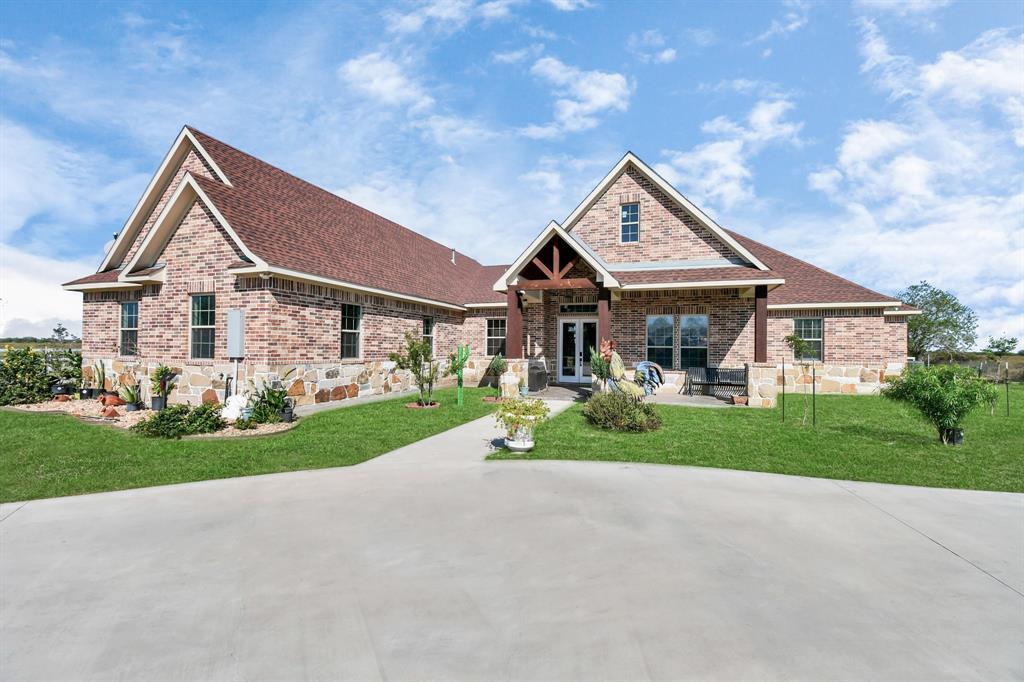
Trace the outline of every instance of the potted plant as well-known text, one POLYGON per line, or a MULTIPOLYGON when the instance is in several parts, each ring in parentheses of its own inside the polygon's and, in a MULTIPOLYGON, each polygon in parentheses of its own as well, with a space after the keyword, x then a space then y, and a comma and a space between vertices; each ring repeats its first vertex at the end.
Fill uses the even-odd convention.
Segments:
POLYGON ((499 388, 499 378, 507 369, 507 362, 501 353, 497 353, 493 357, 486 370, 482 381, 480 385, 495 388, 499 388))
POLYGON ((167 399, 173 380, 174 375, 172 370, 165 365, 160 364, 153 372, 151 376, 151 405, 153 410, 163 410, 167 404, 167 399))
POLYGON ((550 411, 547 405, 540 399, 521 399, 503 401, 495 414, 497 420, 506 433, 505 440, 505 447, 514 452, 529 452, 534 446, 534 431, 537 425, 545 421, 550 411))
POLYGON ((96 378, 97 386, 95 394, 91 397, 101 397, 105 395, 117 395, 116 391, 106 389, 106 385, 107 381, 106 376, 106 368, 103 360, 98 360, 94 366, 94 375, 96 378))
POLYGON ((995 386, 979 376, 975 369, 956 365, 940 365, 929 367, 908 367, 901 375, 887 378, 887 384, 882 390, 882 395, 887 398, 910 405, 936 428, 940 441, 947 445, 961 445, 964 439, 962 424, 970 412, 984 404, 994 405, 999 393, 995 386))
MULTIPOLYGON (((264 382, 258 387, 251 382, 249 407, 242 410, 241 417, 246 420, 250 420, 255 423, 291 422, 294 418, 293 404, 292 399, 287 396, 287 390, 282 381, 264 382)), ((288 378, 292 372, 288 372, 284 378, 288 378)))
POLYGON ((120 387, 119 394, 120 398, 125 401, 125 407, 126 411, 135 411, 139 409, 141 401, 140 389, 136 382, 131 384, 124 384, 120 387))
POLYGON ((524 398, 528 397, 529 393, 528 383, 527 385, 526 379, 521 377, 519 380, 519 390, 520 396, 524 398))

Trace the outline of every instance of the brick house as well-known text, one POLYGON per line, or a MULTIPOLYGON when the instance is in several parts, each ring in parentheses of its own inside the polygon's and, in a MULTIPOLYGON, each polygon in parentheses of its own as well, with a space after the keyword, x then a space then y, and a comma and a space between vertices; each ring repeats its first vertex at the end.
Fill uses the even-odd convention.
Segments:
POLYGON ((494 353, 504 352, 514 370, 532 384, 590 382, 588 351, 601 338, 614 338, 627 365, 649 358, 660 363, 677 383, 691 366, 749 367, 751 402, 770 406, 779 379, 800 388, 805 377, 775 367, 794 360, 781 338, 795 330, 813 344, 821 391, 830 392, 874 391, 885 372, 899 371, 905 361, 907 316, 917 313, 896 301, 737 234, 724 230, 630 152, 561 224, 552 221, 511 265, 487 266, 187 126, 181 131, 96 273, 64 284, 65 289, 83 292, 83 361, 88 375, 95 360, 103 360, 111 375, 144 377, 160 362, 174 367, 180 375, 171 401, 223 400, 227 380, 284 379, 298 405, 410 389, 410 378, 386 359, 410 330, 431 340, 440 359, 467 343, 471 349, 469 379, 479 379, 494 353), (227 329, 230 310, 244 313, 244 349, 239 357, 228 356, 227 329))

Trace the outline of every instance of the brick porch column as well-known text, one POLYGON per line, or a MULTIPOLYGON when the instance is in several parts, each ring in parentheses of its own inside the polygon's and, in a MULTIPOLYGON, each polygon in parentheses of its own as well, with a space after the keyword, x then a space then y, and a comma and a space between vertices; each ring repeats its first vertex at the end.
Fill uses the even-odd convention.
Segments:
POLYGON ((507 290, 506 344, 505 358, 510 359, 520 359, 524 356, 522 352, 523 340, 523 313, 521 300, 515 288, 510 286, 507 290))
POLYGON ((600 348, 600 341, 611 339, 611 313, 610 309, 611 297, 611 291, 605 287, 601 286, 598 293, 598 348, 600 348))
POLYGON ((767 285, 757 285, 755 287, 754 358, 755 363, 762 363, 767 362, 767 285))

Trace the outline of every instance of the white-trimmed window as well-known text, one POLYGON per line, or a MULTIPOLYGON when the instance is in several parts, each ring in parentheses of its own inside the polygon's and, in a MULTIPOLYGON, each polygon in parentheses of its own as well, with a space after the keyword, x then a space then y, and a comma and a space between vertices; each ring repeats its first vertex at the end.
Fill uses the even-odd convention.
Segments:
POLYGON ((138 301, 126 301, 121 303, 120 318, 120 354, 123 356, 134 356, 138 354, 138 319, 139 305, 138 301))
POLYGON ((342 359, 358 359, 361 355, 361 306, 347 303, 342 305, 340 354, 342 359))
POLYGON ((215 331, 215 296, 211 294, 201 294, 191 296, 190 337, 190 350, 192 359, 213 359, 215 355, 216 336, 215 331))
POLYGON ((620 241, 623 243, 632 243, 639 242, 639 219, 640 207, 639 203, 629 203, 620 205, 621 218, 620 219, 620 241))
POLYGON ((808 360, 821 361, 823 358, 823 320, 820 318, 796 318, 794 321, 794 333, 806 342, 809 347, 809 350, 805 357, 800 357, 794 359, 798 360, 808 360))
POLYGON ((506 319, 502 318, 488 318, 486 321, 486 353, 489 357, 500 353, 504 356, 506 348, 506 319))
POLYGON ((647 335, 647 360, 658 364, 664 369, 673 369, 673 347, 674 319, 672 315, 650 315, 646 317, 647 335))
POLYGON ((424 341, 429 343, 432 353, 435 349, 434 338, 435 318, 431 317, 424 317, 422 324, 422 337, 424 341))
POLYGON ((708 315, 680 315, 680 369, 691 367, 708 367, 708 315))

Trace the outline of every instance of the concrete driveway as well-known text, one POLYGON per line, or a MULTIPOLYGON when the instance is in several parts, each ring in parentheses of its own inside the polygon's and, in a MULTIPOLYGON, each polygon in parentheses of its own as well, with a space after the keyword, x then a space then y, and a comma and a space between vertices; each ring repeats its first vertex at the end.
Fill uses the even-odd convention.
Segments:
POLYGON ((1024 496, 853 483, 697 468, 602 463, 482 461, 495 431, 489 417, 355 467, 209 482, 7 505, 0 508, 0 676, 3 680, 574 679, 786 679, 991 680, 1024 679, 1024 496))

